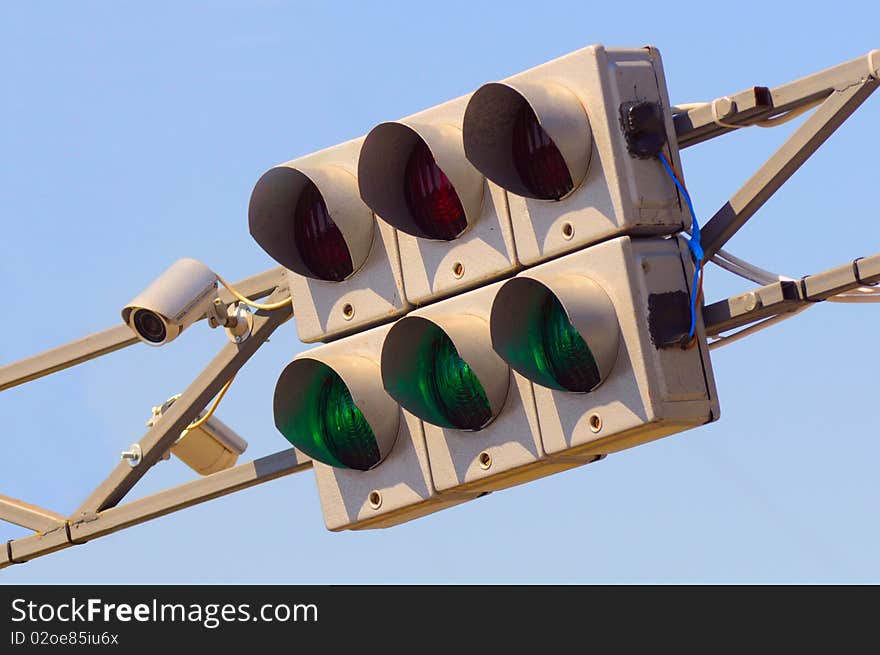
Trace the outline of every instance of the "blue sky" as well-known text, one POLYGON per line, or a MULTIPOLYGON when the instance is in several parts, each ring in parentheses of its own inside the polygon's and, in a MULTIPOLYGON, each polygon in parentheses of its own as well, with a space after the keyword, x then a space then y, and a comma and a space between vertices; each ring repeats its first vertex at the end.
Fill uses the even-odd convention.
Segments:
MULTIPOLYGON (((14 361, 114 324, 123 305, 177 257, 195 256, 232 281, 273 265, 248 235, 245 209, 259 175, 273 164, 365 134, 376 123, 413 113, 588 44, 659 47, 673 103, 707 100, 758 84, 777 85, 880 48, 872 3, 837 3, 834 13, 762 2, 725 11, 705 3, 296 3, 244 1, 204 3, 3 3, 0 13, 3 100, 0 104, 0 286, 4 299, 0 363, 14 361)), ((298 474, 0 572, 5 583, 716 582, 880 582, 877 462, 880 458, 875 404, 877 306, 824 305, 712 355, 723 415, 720 422, 609 457, 602 462, 494 494, 390 530, 335 534, 325 531, 312 472, 298 474)), ((222 334, 199 325, 165 348, 135 347, 0 394, 3 431, 0 492, 63 512, 71 512, 117 462, 119 452, 141 436, 151 407, 183 389, 224 343, 222 334)), ((865 104, 729 244, 732 251, 772 270, 797 277, 880 251, 876 200, 878 96, 865 104)), ((251 443, 247 456, 261 456, 287 446, 272 424, 271 402, 275 381, 287 361, 302 349, 292 323, 280 329, 239 375, 217 414, 251 443)), ((683 151, 684 174, 703 222, 795 127, 770 130, 752 128, 683 151)), ((175 459, 158 464, 132 493, 135 498, 192 479, 191 471, 175 459)), ((710 302, 744 289, 748 284, 707 268, 706 294, 710 302)), ((26 533, 0 523, 0 542, 26 533)))

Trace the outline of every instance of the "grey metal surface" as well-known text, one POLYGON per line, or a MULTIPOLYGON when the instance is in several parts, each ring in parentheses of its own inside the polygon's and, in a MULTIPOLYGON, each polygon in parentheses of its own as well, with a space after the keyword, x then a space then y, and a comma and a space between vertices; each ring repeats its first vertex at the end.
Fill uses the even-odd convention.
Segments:
POLYGON ((880 253, 875 255, 856 260, 856 266, 860 281, 864 284, 876 284, 880 279, 880 253))
POLYGON ((765 87, 756 86, 720 100, 722 105, 713 112, 712 102, 703 103, 686 112, 677 113, 674 117, 674 123, 678 140, 679 148, 685 148, 738 129, 737 127, 725 127, 717 122, 716 115, 729 125, 748 126, 754 121, 764 119, 772 109, 770 91, 765 87))
POLYGON ((65 520, 64 516, 55 512, 0 494, 0 519, 35 531, 43 531, 52 529, 65 520))
MULTIPOLYGON (((138 339, 126 324, 119 324, 78 340, 25 359, 0 367, 0 391, 14 387, 138 343, 138 339)), ((276 267, 237 282, 234 286, 244 295, 252 299, 262 298, 270 293, 282 282, 283 268, 276 267)), ((236 299, 223 287, 218 294, 224 303, 232 303, 236 299)))
POLYGON ((793 310, 803 304, 797 281, 780 281, 703 307, 703 317, 707 336, 716 336, 721 333, 755 321, 793 310))

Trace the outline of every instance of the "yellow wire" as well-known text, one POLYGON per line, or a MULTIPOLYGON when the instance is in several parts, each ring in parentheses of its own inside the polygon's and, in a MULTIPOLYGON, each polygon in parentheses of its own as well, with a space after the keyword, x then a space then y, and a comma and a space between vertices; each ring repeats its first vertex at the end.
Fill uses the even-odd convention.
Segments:
POLYGON ((798 108, 789 111, 778 116, 755 123, 757 126, 767 128, 778 126, 794 119, 824 102, 824 98, 798 108))
POLYGON ((241 302, 257 309, 264 310, 273 310, 278 309, 292 302, 292 297, 289 296, 285 299, 276 303, 266 304, 258 303, 251 300, 246 297, 233 288, 231 285, 218 275, 217 278, 220 283, 237 299, 241 302))
POLYGON ((211 417, 236 376, 231 377, 221 389, 211 406, 204 416, 193 422, 185 429, 191 430, 201 426, 211 417))
MULTIPOLYGON (((752 123, 742 124, 728 124, 719 120, 715 116, 715 122, 723 127, 738 128, 742 128, 754 125, 765 128, 771 128, 788 122, 800 116, 818 105, 823 103, 826 98, 820 98, 801 107, 786 112, 772 118, 752 123)), ((673 106, 672 110, 674 114, 679 113, 683 113, 702 106, 713 104, 710 102, 702 103, 686 103, 673 106)))

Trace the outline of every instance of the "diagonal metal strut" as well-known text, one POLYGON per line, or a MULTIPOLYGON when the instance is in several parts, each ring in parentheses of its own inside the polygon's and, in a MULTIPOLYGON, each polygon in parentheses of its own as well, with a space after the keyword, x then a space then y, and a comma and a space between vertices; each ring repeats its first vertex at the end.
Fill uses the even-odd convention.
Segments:
MULTIPOLYGON (((290 305, 268 312, 258 312, 254 320, 254 326, 251 336, 240 344, 227 343, 216 357, 192 383, 154 426, 139 441, 143 458, 138 466, 132 467, 125 463, 118 464, 107 479, 86 499, 73 515, 74 518, 89 515, 116 505, 147 471, 164 455, 181 433, 233 375, 241 368, 278 327, 292 316, 292 308, 290 305)), ((278 301, 288 295, 287 289, 278 289, 270 298, 270 302, 278 301)))
POLYGON ((868 78, 861 83, 833 92, 789 138, 713 216, 703 228, 701 242, 707 259, 712 257, 756 212, 830 136, 874 91, 880 83, 876 79, 868 78))

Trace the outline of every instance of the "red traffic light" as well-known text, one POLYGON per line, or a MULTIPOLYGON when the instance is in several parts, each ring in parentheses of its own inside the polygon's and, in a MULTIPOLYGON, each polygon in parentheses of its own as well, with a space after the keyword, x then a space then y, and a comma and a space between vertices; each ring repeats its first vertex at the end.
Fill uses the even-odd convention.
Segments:
POLYGON ((352 259, 346 242, 339 228, 330 216, 323 197, 315 184, 310 181, 301 192, 293 216, 293 234, 294 244, 304 264, 315 277, 331 281, 342 281, 353 273, 352 259))
POLYGON ((467 227, 467 220, 463 206, 455 189, 446 175, 437 164, 427 144, 419 140, 412 150, 407 162, 404 177, 406 203, 414 220, 426 236, 436 239, 451 240, 459 236, 467 227))

